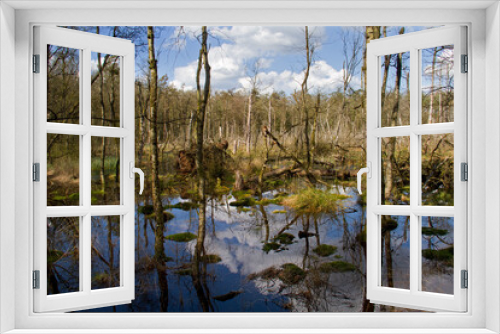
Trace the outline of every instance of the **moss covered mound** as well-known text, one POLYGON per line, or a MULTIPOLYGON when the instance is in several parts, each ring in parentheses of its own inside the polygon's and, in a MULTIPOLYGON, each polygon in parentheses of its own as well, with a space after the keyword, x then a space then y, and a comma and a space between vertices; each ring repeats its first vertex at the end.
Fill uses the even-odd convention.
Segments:
POLYGON ((251 197, 246 197, 239 199, 230 203, 230 206, 241 207, 245 207, 254 206, 255 204, 255 200, 251 197))
POLYGON ((289 233, 282 233, 280 234, 274 238, 274 242, 278 242, 283 245, 287 245, 292 244, 295 237, 295 236, 289 233))
POLYGON ((454 252, 454 248, 453 246, 438 250, 432 249, 426 249, 422 250, 422 256, 427 259, 430 260, 440 261, 444 263, 446 265, 453 265, 454 252))
POLYGON ((276 242, 271 242, 269 243, 265 243, 263 246, 262 250, 267 253, 272 250, 278 250, 280 248, 280 244, 276 242))
POLYGON ((219 255, 213 254, 205 254, 201 259, 202 262, 210 264, 211 263, 218 263, 222 261, 221 257, 219 255))
POLYGON ((448 234, 449 232, 449 231, 444 229, 440 229, 428 227, 422 227, 422 235, 431 236, 444 236, 448 234))
POLYGON ((183 202, 179 202, 175 204, 165 206, 165 208, 170 209, 179 209, 185 211, 189 211, 198 208, 198 204, 190 201, 187 201, 183 202))
POLYGON ((279 277, 284 283, 289 284, 296 284, 303 280, 306 276, 306 272, 302 269, 296 265, 292 263, 287 263, 281 266, 282 270, 279 275, 279 277))
POLYGON ((190 232, 182 232, 184 233, 179 233, 166 236, 165 239, 177 242, 187 242, 196 239, 197 237, 196 235, 190 232))
POLYGON ((152 214, 154 212, 154 208, 153 205, 143 205, 145 206, 141 206, 138 208, 138 212, 142 214, 147 215, 152 214))
POLYGON ((382 233, 387 231, 391 231, 395 230, 398 226, 398 222, 392 219, 388 218, 382 220, 382 233))
POLYGON ((314 251, 313 252, 322 257, 327 257, 333 254, 337 251, 337 247, 335 246, 330 245, 326 244, 322 244, 312 250, 314 251))
POLYGON ((349 198, 349 196, 345 195, 334 194, 320 189, 312 188, 308 188, 295 195, 290 196, 281 202, 283 205, 291 208, 298 212, 308 214, 315 214, 332 212, 336 211, 340 201, 349 198))
POLYGON ((320 265, 319 270, 326 273, 334 272, 338 273, 355 271, 356 270, 356 266, 350 263, 342 261, 334 261, 330 262, 324 263, 320 265))

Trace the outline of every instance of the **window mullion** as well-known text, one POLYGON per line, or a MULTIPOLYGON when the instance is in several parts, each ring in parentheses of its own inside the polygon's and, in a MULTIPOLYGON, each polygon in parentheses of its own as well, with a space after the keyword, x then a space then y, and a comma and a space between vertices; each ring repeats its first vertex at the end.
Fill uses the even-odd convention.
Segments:
POLYGON ((419 97, 420 91, 419 50, 414 48, 410 50, 410 125, 411 129, 410 140, 410 207, 411 211, 410 218, 410 290, 413 294, 419 290, 419 280, 421 268, 420 265, 420 251, 419 242, 420 238, 419 227, 419 218, 414 211, 420 203, 420 181, 421 177, 420 158, 420 136, 414 132, 419 123, 419 97))

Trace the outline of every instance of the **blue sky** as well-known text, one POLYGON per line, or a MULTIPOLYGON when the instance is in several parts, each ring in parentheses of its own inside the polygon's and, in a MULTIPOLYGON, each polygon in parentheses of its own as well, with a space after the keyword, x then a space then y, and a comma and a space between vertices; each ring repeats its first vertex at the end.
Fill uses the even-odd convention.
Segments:
MULTIPOLYGON (((209 59, 212 69, 212 90, 248 90, 254 67, 258 65, 257 88, 263 93, 267 93, 283 91, 288 94, 299 88, 305 66, 304 35, 304 26, 219 26, 209 28, 209 59)), ((343 36, 347 36, 346 41, 351 47, 356 39, 360 39, 360 45, 358 59, 361 60, 365 27, 309 27, 309 32, 312 36, 312 43, 316 49, 309 79, 309 91, 331 93, 342 86, 344 54, 343 36)), ((201 31, 200 27, 155 27, 156 41, 156 50, 158 55, 159 77, 167 75, 169 84, 181 89, 194 89, 197 60, 200 45, 197 39, 201 31)), ((137 49, 136 72, 138 77, 145 76, 148 70, 147 61, 147 46, 145 30, 143 36, 136 41, 137 49)), ((360 64, 356 69, 351 84, 354 89, 360 86, 360 64)), ((397 34, 399 27, 388 27, 388 36, 397 34)), ((406 27, 405 33, 426 29, 422 27, 406 27)), ((110 33, 110 28, 103 28, 101 33, 110 33)))

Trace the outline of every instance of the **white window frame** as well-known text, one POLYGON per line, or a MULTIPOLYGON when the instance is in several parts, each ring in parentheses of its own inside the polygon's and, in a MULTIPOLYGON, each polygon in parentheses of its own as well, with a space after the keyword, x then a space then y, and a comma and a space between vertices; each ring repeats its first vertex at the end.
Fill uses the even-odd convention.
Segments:
POLYGON ((498 170, 500 162, 499 110, 500 72, 500 13, 497 2, 422 2, 406 1, 407 4, 381 1, 361 2, 270 1, 265 3, 241 2, 234 4, 215 2, 198 6, 188 1, 184 3, 130 2, 116 3, 85 1, 74 4, 67 2, 26 2, 9 1, 0 4, 0 25, 1 61, 0 94, 1 99, 0 148, 0 194, 1 233, 0 263, 2 271, 0 283, 2 331, 17 329, 12 333, 36 333, 38 329, 54 329, 49 332, 75 332, 74 328, 87 329, 90 334, 128 329, 129 334, 139 327, 173 332, 186 326, 194 332, 236 332, 235 328, 254 328, 256 332, 293 332, 289 328, 299 329, 294 332, 402 333, 415 331, 433 333, 492 333, 500 331, 498 316, 500 309, 499 259, 500 177, 498 170), (32 205, 32 184, 30 180, 32 148, 32 116, 31 83, 32 26, 40 24, 83 25, 199 25, 204 24, 251 25, 417 25, 464 24, 469 27, 469 70, 469 119, 468 123, 470 164, 469 211, 469 284, 468 295, 469 307, 467 313, 405 314, 329 314, 126 314, 34 314, 31 285, 32 205), (11 193, 3 185, 15 186, 15 203, 7 199, 11 193), (15 145, 9 135, 8 126, 15 127, 15 145), (122 9, 106 10, 95 8, 96 6, 112 8, 123 5, 122 9), (10 205, 15 204, 14 215, 4 209, 10 205), (486 254, 497 254, 489 262, 485 263, 486 254), (13 92, 12 81, 15 76, 15 96, 5 96, 13 92), (125 9, 126 6, 148 8, 141 10, 125 9), (15 55, 10 51, 3 46, 15 46, 15 55), (16 226, 6 224, 5 220, 12 218, 16 226), (8 4, 25 10, 13 11, 8 4), (7 160, 14 157, 16 164, 8 164, 7 160), (461 9, 450 9, 451 6, 461 6, 461 9), (15 30, 15 45, 11 34, 15 30), (15 171, 15 181, 9 173, 15 171), (486 171, 491 174, 486 183, 486 171), (60 10, 39 10, 49 8, 60 10))
POLYGON ((452 26, 431 29, 372 41, 367 48, 367 158, 371 171, 371 177, 367 181, 367 298, 374 303, 401 306, 410 305, 414 308, 428 310, 442 310, 464 312, 467 308, 467 290, 461 287, 461 270, 467 270, 467 182, 461 181, 461 163, 467 163, 467 136, 466 125, 467 105, 466 82, 468 74, 460 71, 461 55, 466 55, 466 28, 462 26, 452 26), (454 45, 454 122, 429 124, 422 124, 421 105, 421 50, 444 45, 454 45), (454 217, 453 237, 454 241, 454 259, 453 294, 445 294, 422 291, 422 242, 421 225, 423 216, 454 217), (421 144, 421 135, 454 134, 454 206, 430 206, 422 205, 421 144), (384 127, 381 122, 381 96, 380 85, 382 60, 383 56, 409 52, 410 98, 410 123, 404 126, 384 127), (382 268, 381 254, 382 244, 381 215, 408 216, 410 220, 409 255, 409 289, 392 288, 381 286, 382 268), (386 205, 381 202, 382 185, 381 146, 382 138, 408 137, 410 141, 410 203, 406 205, 386 205))
POLYGON ((135 103, 134 99, 135 67, 135 45, 127 40, 61 28, 37 25, 34 29, 34 52, 40 56, 39 73, 33 74, 34 96, 34 162, 40 164, 39 181, 33 184, 34 221, 34 269, 39 271, 39 289, 34 289, 34 312, 71 311, 130 303, 135 295, 135 252, 135 189, 132 169, 134 165, 135 155, 135 103), (79 93, 80 99, 79 124, 71 124, 47 122, 47 45, 71 48, 79 51, 79 93), (47 295, 47 219, 54 217, 79 217, 79 291, 52 295, 47 295), (79 181, 80 206, 47 206, 47 134, 79 135, 79 181), (120 94, 119 127, 109 127, 92 125, 91 96, 91 52, 98 52, 120 57, 120 94), (92 268, 91 258, 92 234, 92 219, 96 216, 120 216, 119 240, 119 286, 110 288, 92 290, 91 284, 92 268), (91 205, 91 138, 93 137, 120 138, 120 203, 116 205, 91 205))

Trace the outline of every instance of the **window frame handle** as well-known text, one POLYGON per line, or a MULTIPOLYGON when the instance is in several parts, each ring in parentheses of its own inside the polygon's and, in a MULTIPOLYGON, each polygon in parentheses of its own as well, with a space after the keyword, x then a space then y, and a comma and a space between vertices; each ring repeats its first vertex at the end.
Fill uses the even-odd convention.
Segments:
POLYGON ((362 188, 361 186, 362 176, 365 172, 367 174, 367 178, 370 179, 371 179, 372 174, 371 169, 371 162, 367 162, 367 167, 361 168, 357 173, 357 189, 360 195, 361 193, 362 195, 362 188))
POLYGON ((134 179, 134 175, 135 173, 139 174, 140 180, 140 189, 139 194, 142 195, 144 188, 144 172, 139 168, 134 167, 134 163, 132 160, 129 164, 129 177, 132 179, 134 179))

